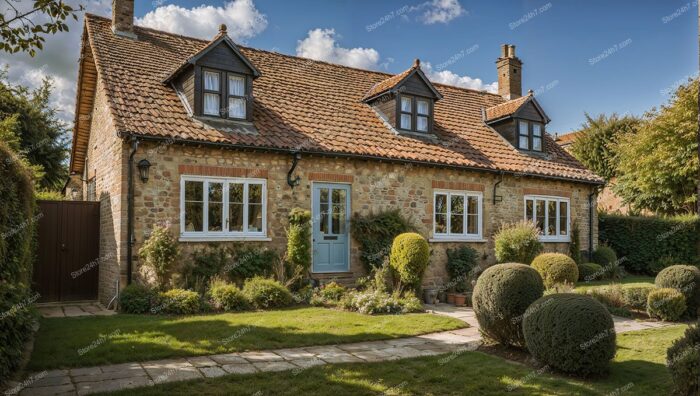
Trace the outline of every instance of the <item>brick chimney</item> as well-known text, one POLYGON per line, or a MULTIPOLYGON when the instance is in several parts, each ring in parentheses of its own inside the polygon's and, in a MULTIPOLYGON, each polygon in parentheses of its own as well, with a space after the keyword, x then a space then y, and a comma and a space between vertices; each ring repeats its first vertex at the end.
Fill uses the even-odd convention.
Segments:
POLYGON ((522 63, 520 59, 515 56, 515 45, 503 44, 501 47, 501 55, 496 62, 498 75, 498 94, 508 100, 518 98, 522 96, 522 63))
POLYGON ((115 34, 129 38, 136 39, 133 27, 134 27, 134 0, 112 0, 112 29, 115 34))

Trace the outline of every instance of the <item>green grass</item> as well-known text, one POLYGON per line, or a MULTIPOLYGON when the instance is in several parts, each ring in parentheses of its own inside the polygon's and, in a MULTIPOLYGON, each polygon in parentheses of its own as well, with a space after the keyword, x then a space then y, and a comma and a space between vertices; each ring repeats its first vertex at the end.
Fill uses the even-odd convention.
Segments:
POLYGON ((58 368, 79 367, 176 357, 203 355, 251 350, 258 350, 386 339, 410 336, 465 327, 465 322, 443 316, 428 314, 417 314, 372 316, 321 308, 295 308, 286 310, 189 316, 183 317, 139 315, 124 315, 42 319, 29 366, 30 371, 58 368))
POLYGON ((499 357, 477 352, 377 363, 363 363, 320 366, 297 372, 262 373, 242 376, 234 375, 217 378, 159 385, 154 387, 123 391, 117 395, 149 395, 196 394, 200 395, 231 394, 289 395, 313 394, 322 396, 391 394, 396 395, 601 395, 616 394, 643 395, 670 395, 671 381, 664 363, 667 349, 674 339, 681 337, 686 326, 676 326, 667 328, 626 333, 618 335, 618 351, 609 374, 602 378, 584 380, 544 373, 540 374, 533 368, 504 360, 499 357), (508 393, 509 387, 515 388, 508 393))
POLYGON ((578 282, 575 291, 583 291, 591 288, 610 285, 613 284, 621 284, 623 288, 629 287, 654 285, 655 278, 648 276, 640 276, 637 275, 633 276, 628 276, 620 280, 604 280, 592 281, 588 282, 582 281, 578 282))

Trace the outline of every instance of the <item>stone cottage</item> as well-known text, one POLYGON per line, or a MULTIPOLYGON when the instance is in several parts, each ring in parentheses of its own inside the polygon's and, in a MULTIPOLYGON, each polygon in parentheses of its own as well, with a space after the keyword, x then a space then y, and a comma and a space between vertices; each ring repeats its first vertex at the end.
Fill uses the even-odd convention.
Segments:
POLYGON ((424 74, 418 60, 405 72, 391 75, 240 46, 228 38, 225 25, 210 42, 133 25, 133 1, 114 0, 112 19, 86 14, 81 46, 75 126, 70 163, 72 194, 82 199, 101 202, 99 298, 106 303, 138 274, 138 249, 155 224, 168 224, 186 254, 208 243, 247 243, 284 251, 287 214, 294 207, 313 211, 313 277, 320 280, 335 278, 348 283, 364 273, 358 246, 350 235, 351 217, 398 208, 430 242, 433 253, 424 284, 446 282, 445 249, 467 244, 483 254, 484 263, 493 263, 493 234, 502 223, 529 220, 539 225, 547 250, 567 250, 574 221, 581 231, 581 247, 586 249, 597 241, 596 214, 591 205, 602 181, 556 144, 545 130, 549 119, 531 92, 522 96, 522 64, 512 45, 503 45, 496 65, 499 87, 497 94, 433 83, 424 74))

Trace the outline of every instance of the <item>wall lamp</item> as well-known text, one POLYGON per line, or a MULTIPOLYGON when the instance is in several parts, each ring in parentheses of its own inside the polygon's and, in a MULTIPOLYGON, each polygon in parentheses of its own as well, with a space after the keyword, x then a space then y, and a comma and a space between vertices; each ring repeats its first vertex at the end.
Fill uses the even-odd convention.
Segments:
POLYGON ((147 182, 149 178, 149 170, 151 166, 151 164, 147 159, 143 159, 138 162, 137 166, 139 171, 140 178, 143 183, 147 182))

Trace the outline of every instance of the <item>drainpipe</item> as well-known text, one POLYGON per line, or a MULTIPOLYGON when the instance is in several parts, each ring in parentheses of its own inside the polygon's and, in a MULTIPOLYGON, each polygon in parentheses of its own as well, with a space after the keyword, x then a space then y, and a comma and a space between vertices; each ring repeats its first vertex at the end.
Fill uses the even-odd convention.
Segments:
POLYGON ((139 143, 138 138, 133 138, 131 142, 132 143, 132 147, 128 162, 128 178, 127 182, 128 186, 127 207, 127 285, 130 285, 132 281, 132 252, 134 241, 134 218, 133 220, 134 212, 134 188, 133 167, 134 159, 139 143))
POLYGON ((592 261, 593 249, 593 232, 594 212, 595 208, 594 207, 593 199, 600 191, 601 187, 594 187, 593 191, 588 195, 589 216, 588 243, 588 257, 589 261, 592 261))

